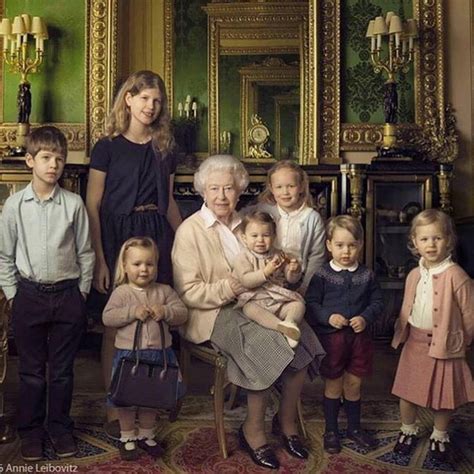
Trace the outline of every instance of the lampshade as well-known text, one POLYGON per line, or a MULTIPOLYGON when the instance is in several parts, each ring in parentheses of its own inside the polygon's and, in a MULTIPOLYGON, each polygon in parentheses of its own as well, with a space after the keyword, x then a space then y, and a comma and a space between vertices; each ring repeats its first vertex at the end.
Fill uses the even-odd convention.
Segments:
POLYGON ((25 27, 26 32, 29 33, 31 30, 31 16, 28 14, 22 14, 21 16, 23 20, 25 27))
POLYGON ((13 21, 12 30, 12 34, 16 35, 21 34, 25 34, 26 30, 24 22, 21 16, 16 16, 13 21))
POLYGON ((0 27, 0 35, 5 36, 7 36, 11 34, 11 24, 10 19, 6 18, 4 18, 1 20, 0 27))
POLYGON ((406 22, 406 31, 408 36, 411 37, 417 37, 418 35, 418 31, 417 27, 416 20, 412 19, 408 19, 406 22))
POLYGON ((34 35, 39 35, 43 34, 42 26, 42 22, 40 17, 36 16, 34 16, 32 20, 31 33, 34 35))
POLYGON ((391 16, 389 31, 390 34, 401 33, 403 32, 402 23, 400 17, 396 15, 391 16))
POLYGON ((390 24, 391 18, 396 14, 392 11, 388 11, 390 12, 387 12, 385 19, 387 27, 388 29, 390 26, 390 24))
POLYGON ((373 30, 373 35, 386 35, 388 32, 386 23, 383 17, 379 16, 375 18, 373 30))
POLYGON ((369 38, 373 36, 373 32, 375 21, 376 20, 370 20, 368 26, 367 30, 366 37, 369 38))

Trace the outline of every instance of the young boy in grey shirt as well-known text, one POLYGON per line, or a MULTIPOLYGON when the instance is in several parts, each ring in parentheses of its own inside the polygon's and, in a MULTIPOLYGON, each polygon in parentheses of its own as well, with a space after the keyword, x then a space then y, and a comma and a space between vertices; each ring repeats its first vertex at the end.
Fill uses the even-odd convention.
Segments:
POLYGON ((47 415, 46 427, 57 455, 61 457, 73 456, 78 450, 72 434, 73 423, 69 415, 73 388, 73 362, 86 326, 85 300, 91 285, 94 261, 94 254, 90 242, 88 218, 81 197, 60 187, 58 181, 64 169, 67 152, 67 142, 63 133, 55 127, 44 126, 33 130, 27 140, 26 164, 32 171, 32 180, 28 186, 7 199, 2 212, 0 247, 0 285, 12 309, 12 323, 19 360, 19 375, 20 381, 17 426, 21 441, 21 453, 25 461, 40 461, 43 457, 44 423, 47 415))

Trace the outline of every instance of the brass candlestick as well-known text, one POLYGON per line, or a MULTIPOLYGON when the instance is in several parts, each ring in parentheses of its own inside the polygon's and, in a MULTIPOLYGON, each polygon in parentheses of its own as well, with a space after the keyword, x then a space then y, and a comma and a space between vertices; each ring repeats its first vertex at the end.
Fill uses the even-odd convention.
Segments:
POLYGON ((38 72, 38 68, 42 64, 44 55, 44 40, 49 39, 46 25, 41 17, 31 17, 27 13, 20 16, 14 17, 13 21, 7 18, 3 18, 0 24, 0 34, 3 38, 3 50, 2 59, 9 66, 12 73, 19 73, 21 77, 17 96, 18 114, 18 122, 16 144, 10 152, 14 155, 25 155, 25 139, 29 132, 29 119, 32 104, 31 95, 31 86, 28 80, 28 75, 38 72), (33 48, 33 42, 29 42, 29 35, 36 40, 33 48))
POLYGON ((371 58, 375 73, 385 72, 387 76, 384 91, 384 115, 385 123, 383 133, 382 149, 388 150, 396 148, 396 129, 398 106, 397 84, 395 79, 396 73, 400 71, 407 73, 414 58, 414 41, 418 35, 416 22, 412 18, 402 23, 400 17, 389 11, 384 19, 382 15, 369 22, 366 36, 371 42, 371 58), (382 56, 382 37, 387 37, 387 51, 384 59, 382 56))

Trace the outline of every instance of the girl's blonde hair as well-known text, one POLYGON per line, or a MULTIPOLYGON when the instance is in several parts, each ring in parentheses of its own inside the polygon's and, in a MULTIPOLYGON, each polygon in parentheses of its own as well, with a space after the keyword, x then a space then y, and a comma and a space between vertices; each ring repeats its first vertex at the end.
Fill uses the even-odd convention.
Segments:
POLYGON ((307 174, 298 164, 290 160, 281 160, 274 164, 268 171, 264 191, 258 196, 258 201, 268 204, 277 204, 271 190, 271 178, 276 172, 283 169, 287 169, 297 174, 300 185, 303 191, 302 194, 302 201, 309 207, 313 207, 314 205, 312 196, 309 189, 309 182, 307 174))
POLYGON ((156 279, 158 269, 158 265, 159 254, 157 246, 154 240, 148 237, 133 237, 124 242, 120 250, 116 266, 114 284, 117 287, 128 282, 128 277, 125 271, 125 264, 128 249, 133 248, 139 248, 153 251, 156 264, 155 271, 153 278, 156 279))
POLYGON ((457 239, 454 224, 449 215, 437 209, 426 209, 415 216, 412 221, 409 236, 408 247, 412 254, 416 256, 420 256, 414 245, 413 241, 416 236, 416 231, 418 227, 426 225, 435 224, 435 223, 440 225, 443 233, 446 237, 448 242, 447 247, 448 252, 453 252, 456 246, 457 239))
POLYGON ((175 143, 171 128, 170 115, 168 108, 168 100, 165 85, 163 79, 157 74, 151 71, 143 70, 134 73, 130 75, 120 88, 115 99, 112 109, 106 120, 105 129, 105 135, 111 138, 123 134, 129 129, 131 117, 129 108, 126 102, 126 97, 129 92, 133 97, 145 89, 158 89, 161 95, 161 110, 156 120, 150 125, 152 138, 152 144, 155 149, 160 151, 164 158, 173 148, 175 143))
POLYGON ((245 215, 242 219, 240 226, 242 233, 245 233, 246 229, 250 223, 255 222, 261 224, 269 224, 271 228, 273 236, 275 236, 277 231, 277 227, 275 222, 273 218, 270 214, 261 211, 255 210, 245 215))
POLYGON ((359 242, 363 243, 364 237, 364 233, 362 225, 358 219, 349 215, 339 215, 328 220, 326 227, 326 232, 327 240, 332 240, 334 233, 337 228, 341 228, 346 230, 351 233, 355 240, 359 242))

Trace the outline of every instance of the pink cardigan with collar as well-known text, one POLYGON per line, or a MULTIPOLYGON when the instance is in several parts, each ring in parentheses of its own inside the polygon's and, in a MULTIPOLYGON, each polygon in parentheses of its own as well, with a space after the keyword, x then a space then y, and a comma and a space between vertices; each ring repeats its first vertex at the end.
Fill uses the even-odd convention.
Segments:
MULTIPOLYGON (((465 356, 466 347, 471 343, 474 336, 474 286, 473 282, 460 266, 455 264, 439 274, 433 275, 433 325, 431 342, 428 354, 432 357, 440 359, 460 358, 465 356)), ((404 297, 400 315, 395 324, 395 332, 392 342, 392 347, 396 348, 408 338, 408 320, 414 304, 416 289, 421 276, 419 268, 415 268, 409 274, 406 281, 404 297)))

